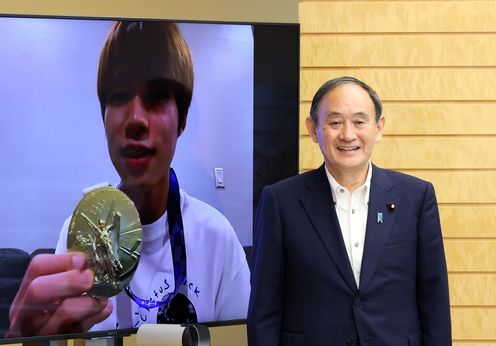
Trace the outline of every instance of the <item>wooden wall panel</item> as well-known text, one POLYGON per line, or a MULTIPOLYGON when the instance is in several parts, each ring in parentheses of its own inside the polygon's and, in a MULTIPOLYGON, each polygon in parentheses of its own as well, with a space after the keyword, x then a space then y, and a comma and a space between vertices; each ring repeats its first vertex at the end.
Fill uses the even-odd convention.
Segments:
POLYGON ((451 272, 496 272, 496 240, 478 239, 459 240, 457 239, 445 239, 444 241, 448 271, 451 272))
POLYGON ((495 86, 496 76, 496 68, 485 68, 391 68, 387 69, 367 68, 340 69, 322 68, 302 69, 301 76, 300 96, 302 101, 310 101, 318 88, 327 80, 346 75, 353 76, 365 81, 374 88, 383 100, 392 101, 448 101, 452 100, 465 101, 475 101, 496 100, 496 90, 495 86))
POLYGON ((496 103, 479 103, 471 102, 469 103, 385 103, 383 113, 386 119, 386 125, 385 130, 386 134, 429 135, 437 135, 441 134, 452 135, 494 135, 496 132, 496 103))
POLYGON ((413 137, 385 136, 376 147, 372 160, 384 167, 388 167, 392 169, 407 169, 411 168, 420 169, 491 169, 496 161, 496 137, 457 137, 435 136, 419 136, 413 137))
MULTIPOLYGON (((454 340, 459 340, 492 341, 496 340, 496 330, 494 322, 496 319, 496 309, 492 308, 453 308, 451 312, 452 328, 452 335, 454 340)), ((494 346, 494 343, 489 344, 494 346)))
POLYGON ((443 236, 446 238, 496 238, 496 204, 490 205, 468 204, 441 204, 439 207, 441 221, 443 232, 443 236))
POLYGON ((300 0, 301 43, 300 168, 304 171, 318 167, 323 161, 319 148, 309 138, 304 122, 309 112, 311 98, 323 82, 339 76, 348 75, 362 79, 373 87, 383 100, 386 120, 385 136, 377 148, 372 160, 380 166, 399 170, 433 182, 438 199, 449 274, 454 346, 496 345, 496 231, 496 153, 496 53, 496 1, 330 1, 300 0))
MULTIPOLYGON (((443 103, 437 102, 433 103, 399 102, 383 102, 383 114, 386 119, 385 134, 410 135, 494 135, 496 132, 496 102, 482 103, 471 102, 463 103, 451 102, 443 103)), ((300 108, 300 135, 308 135, 305 124, 305 120, 310 112, 310 102, 302 102, 300 108)))
MULTIPOLYGON (((491 136, 467 137, 429 136, 404 137, 398 136, 384 136, 376 146, 371 160, 381 166, 395 169, 491 169, 496 161, 496 137, 491 136)), ((303 137, 300 142, 300 150, 302 154, 300 161, 301 168, 305 169, 317 166, 324 160, 317 144, 314 144, 310 137, 303 137)))
POLYGON ((496 33, 480 34, 454 35, 450 33, 434 35, 430 34, 379 34, 375 35, 363 34, 350 35, 346 34, 340 35, 333 34, 313 35, 302 35, 301 40, 301 51, 306 53, 301 55, 301 67, 313 66, 326 67, 356 67, 379 66, 388 67, 443 66, 494 66, 496 62, 496 33))
POLYGON ((496 307, 496 274, 483 274, 479 273, 473 274, 464 274, 453 273, 449 275, 450 297, 450 302, 453 307, 458 307, 462 306, 469 307, 480 306, 496 307))
POLYGON ((302 33, 364 33, 387 32, 391 33, 414 32, 432 33, 437 32, 496 32, 496 23, 493 18, 496 11, 496 3, 492 1, 307 1, 302 1, 299 6, 301 29, 302 33))
MULTIPOLYGON (((438 203, 458 203, 462 204, 471 203, 496 203, 496 170, 490 170, 486 171, 480 170, 475 171, 439 170, 420 170, 410 169, 408 170, 400 170, 405 173, 413 175, 425 180, 432 182, 436 189, 438 203)), ((308 153, 302 145, 306 142, 303 138, 300 142, 300 166, 303 171, 314 168, 323 163, 323 159, 312 161, 313 163, 318 162, 319 164, 307 169, 306 160, 308 153)), ((315 151, 319 150, 315 144, 315 151)))
POLYGON ((483 203, 487 203, 496 204, 496 170, 484 171, 458 171, 454 170, 440 171, 430 171, 404 170, 402 171, 433 183, 436 189, 438 203, 456 203, 460 204, 483 203))
POLYGON ((44 15, 73 16, 92 17, 174 19, 185 20, 259 22, 282 23, 298 23, 298 0, 273 0, 269 3, 265 0, 253 0, 249 2, 242 0, 150 0, 143 1, 137 0, 87 0, 83 1, 63 0, 0 0, 0 13, 44 15))

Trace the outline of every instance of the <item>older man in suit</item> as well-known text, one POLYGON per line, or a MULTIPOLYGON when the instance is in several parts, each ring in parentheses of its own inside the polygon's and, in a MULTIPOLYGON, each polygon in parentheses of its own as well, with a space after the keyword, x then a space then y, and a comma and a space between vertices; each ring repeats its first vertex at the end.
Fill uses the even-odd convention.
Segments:
POLYGON ((437 204, 432 184, 408 175, 376 167, 370 160, 374 146, 382 137, 385 122, 379 97, 368 85, 353 77, 341 77, 327 82, 316 92, 306 124, 313 141, 319 144, 325 162, 320 168, 266 187, 259 205, 255 230, 252 287, 248 320, 248 338, 250 346, 303 345, 314 346, 325 345, 440 346, 451 345, 451 329, 447 273, 437 204))

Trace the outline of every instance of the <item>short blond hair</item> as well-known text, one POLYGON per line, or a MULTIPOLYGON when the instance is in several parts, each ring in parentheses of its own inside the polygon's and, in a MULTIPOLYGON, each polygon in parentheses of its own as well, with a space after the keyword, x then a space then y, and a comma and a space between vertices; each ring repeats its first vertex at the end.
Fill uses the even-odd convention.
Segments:
POLYGON ((180 129, 184 128, 186 118, 192 97, 194 80, 193 65, 190 51, 176 24, 165 22, 142 21, 138 22, 132 21, 120 21, 113 24, 103 46, 100 57, 98 72, 97 89, 103 118, 104 116, 109 94, 112 89, 130 81, 143 82, 159 79, 164 79, 171 83, 173 93, 179 113, 178 125, 180 129))

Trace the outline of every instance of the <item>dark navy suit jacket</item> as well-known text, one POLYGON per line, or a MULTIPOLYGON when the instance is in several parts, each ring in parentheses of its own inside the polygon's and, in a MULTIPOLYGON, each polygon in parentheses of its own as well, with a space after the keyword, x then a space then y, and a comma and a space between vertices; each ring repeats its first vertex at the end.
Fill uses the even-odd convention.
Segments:
POLYGON ((330 345, 365 345, 396 346, 409 345, 440 346, 451 345, 451 326, 447 272, 437 204, 432 184, 408 175, 378 168, 373 165, 364 250, 361 269, 359 290, 355 281, 333 204, 331 191, 324 167, 285 180, 265 188, 258 208, 254 239, 252 283, 252 291, 247 323, 249 346, 305 345, 309 346, 330 345), (378 221, 377 213, 383 213, 382 222, 378 221))

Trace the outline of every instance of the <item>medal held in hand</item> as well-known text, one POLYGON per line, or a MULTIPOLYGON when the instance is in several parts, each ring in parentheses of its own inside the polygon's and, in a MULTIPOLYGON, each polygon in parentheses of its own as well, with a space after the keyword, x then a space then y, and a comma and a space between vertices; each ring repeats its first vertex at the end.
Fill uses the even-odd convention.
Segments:
POLYGON ((88 266, 94 273, 94 284, 88 294, 97 297, 110 297, 116 295, 130 282, 139 262, 141 250, 141 225, 138 213, 132 201, 121 191, 112 187, 103 187, 88 192, 79 203, 73 213, 69 227, 67 245, 68 251, 79 251, 86 254, 88 266))

